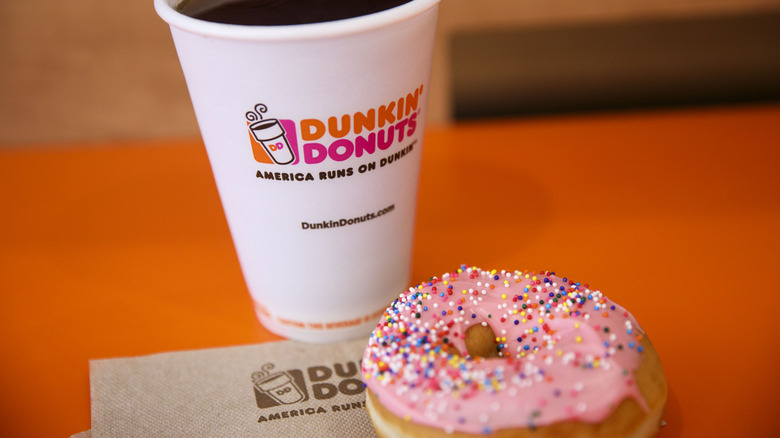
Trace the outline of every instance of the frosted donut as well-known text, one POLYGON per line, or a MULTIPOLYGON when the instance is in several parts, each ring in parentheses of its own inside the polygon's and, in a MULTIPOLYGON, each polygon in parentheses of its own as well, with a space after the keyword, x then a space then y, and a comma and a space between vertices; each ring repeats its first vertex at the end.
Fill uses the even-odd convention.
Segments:
POLYGON ((484 271, 475 267, 466 266, 407 290, 385 311, 370 338, 362 362, 362 374, 367 387, 367 410, 379 437, 464 437, 480 435, 503 437, 643 437, 657 434, 667 395, 667 386, 658 355, 633 316, 594 288, 548 272, 538 273, 484 271))

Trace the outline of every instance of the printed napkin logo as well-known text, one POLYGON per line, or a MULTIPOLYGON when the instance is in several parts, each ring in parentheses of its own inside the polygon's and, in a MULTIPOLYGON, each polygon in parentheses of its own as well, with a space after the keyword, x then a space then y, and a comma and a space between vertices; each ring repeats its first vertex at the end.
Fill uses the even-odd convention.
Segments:
POLYGON ((365 386, 359 378, 359 361, 349 361, 345 363, 336 363, 332 366, 318 365, 308 367, 304 370, 294 369, 272 372, 276 365, 268 363, 261 366, 261 370, 251 374, 257 407, 263 410, 257 422, 265 423, 297 417, 304 417, 317 414, 341 414, 351 411, 365 409, 365 386))
POLYGON ((304 381, 303 374, 300 370, 291 370, 273 373, 269 372, 275 367, 270 362, 262 366, 260 371, 253 373, 251 377, 253 382, 257 404, 258 408, 267 408, 281 405, 282 404, 291 404, 305 401, 309 398, 304 381))

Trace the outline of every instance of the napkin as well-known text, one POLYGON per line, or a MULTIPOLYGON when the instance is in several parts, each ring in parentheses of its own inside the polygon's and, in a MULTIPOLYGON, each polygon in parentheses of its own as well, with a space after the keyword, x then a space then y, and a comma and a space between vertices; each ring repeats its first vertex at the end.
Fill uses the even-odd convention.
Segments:
POLYGON ((307 344, 291 341, 284 341, 255 345, 157 354, 139 357, 90 360, 90 381, 92 430, 73 436, 79 438, 130 437, 286 437, 319 437, 328 436, 351 437, 376 437, 365 408, 365 388, 361 380, 360 361, 367 341, 358 340, 337 344, 307 344))

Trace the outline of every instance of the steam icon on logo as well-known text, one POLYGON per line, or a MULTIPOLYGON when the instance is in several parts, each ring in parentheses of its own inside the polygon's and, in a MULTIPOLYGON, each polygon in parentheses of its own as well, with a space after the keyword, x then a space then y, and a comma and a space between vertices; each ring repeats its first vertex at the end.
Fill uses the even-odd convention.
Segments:
POLYGON ((251 375, 254 387, 256 399, 258 407, 263 408, 306 401, 308 397, 303 378, 303 374, 298 370, 292 370, 273 373, 269 372, 274 368, 273 364, 267 363, 261 367, 262 371, 255 372, 251 375))
POLYGON ((256 141, 260 144, 271 159, 277 164, 288 164, 293 162, 295 158, 294 154, 285 135, 285 130, 277 119, 263 119, 262 113, 267 111, 266 105, 259 103, 254 106, 254 111, 248 111, 245 118, 250 122, 249 129, 256 141))

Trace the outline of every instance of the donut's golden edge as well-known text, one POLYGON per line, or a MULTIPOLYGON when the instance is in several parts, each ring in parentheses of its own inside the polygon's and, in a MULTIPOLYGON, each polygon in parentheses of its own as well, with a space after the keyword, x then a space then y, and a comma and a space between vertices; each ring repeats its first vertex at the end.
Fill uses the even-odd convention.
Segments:
MULTIPOLYGON (((668 394, 667 384, 658 354, 648 337, 644 336, 640 342, 644 349, 641 363, 635 374, 635 379, 649 410, 647 412, 634 400, 630 398, 623 400, 616 410, 604 421, 596 424, 567 421, 539 427, 532 429, 527 428, 505 429, 496 431, 488 436, 498 438, 551 438, 560 436, 583 438, 621 437, 638 438, 651 437, 657 434, 661 425, 663 413, 668 394)), ((412 437, 429 438, 469 438, 477 436, 458 432, 448 433, 444 430, 414 423, 395 416, 380 403, 371 391, 367 389, 367 411, 379 438, 408 438, 412 437)))

